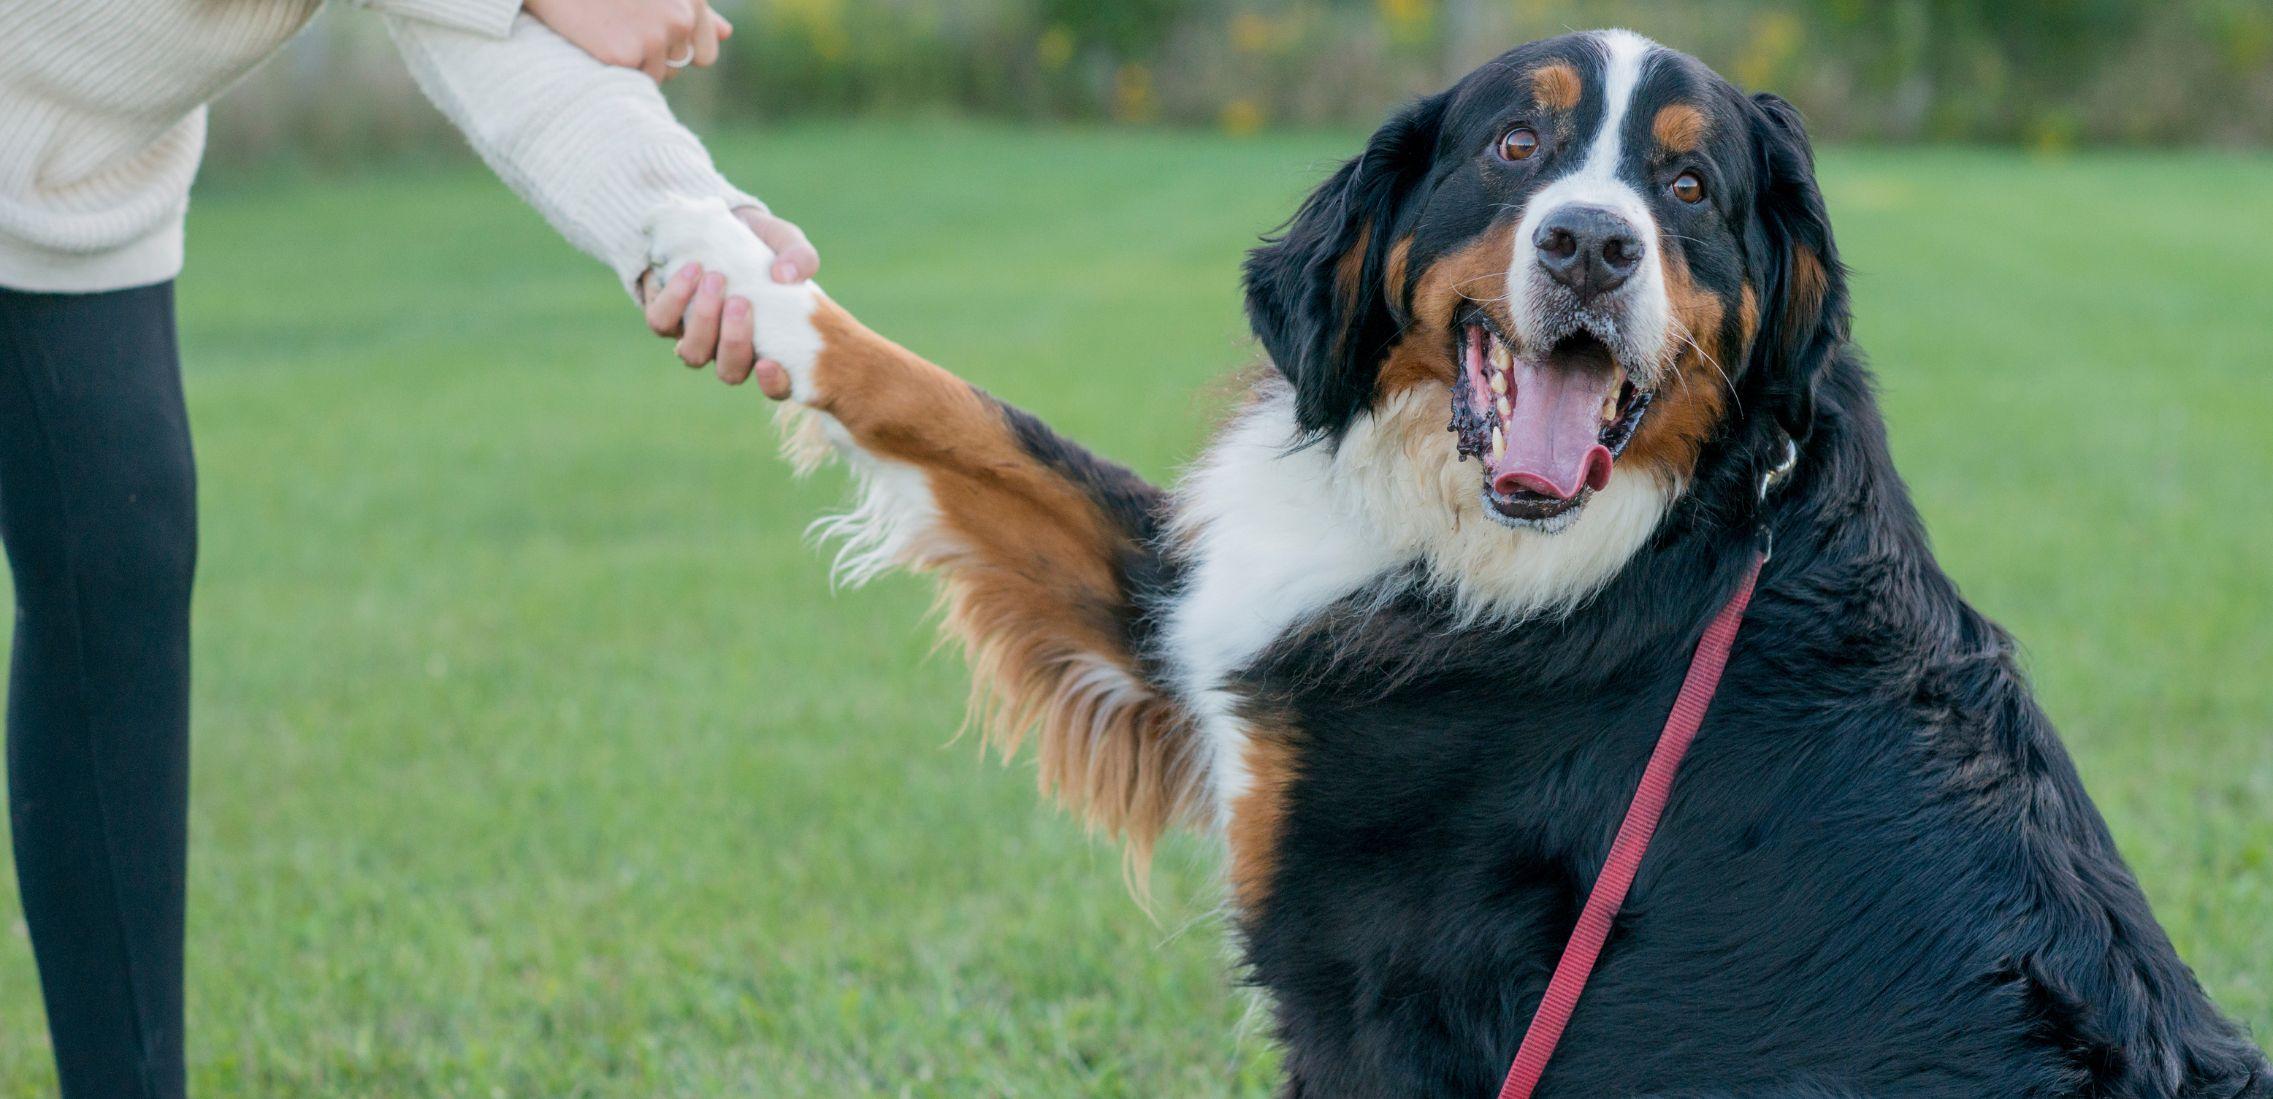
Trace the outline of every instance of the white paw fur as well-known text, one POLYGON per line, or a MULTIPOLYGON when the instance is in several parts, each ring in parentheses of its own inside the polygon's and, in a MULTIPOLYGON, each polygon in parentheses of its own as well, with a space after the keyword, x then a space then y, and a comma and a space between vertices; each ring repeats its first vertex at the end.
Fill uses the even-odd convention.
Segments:
POLYGON ((781 362, 791 378, 791 399, 809 404, 815 396, 814 370, 823 342, 811 319, 823 295, 818 285, 809 281, 787 286, 774 281, 770 272, 776 255, 720 199, 674 199, 657 208, 647 222, 650 267, 666 279, 690 263, 699 263, 705 271, 725 275, 727 296, 747 298, 753 308, 755 345, 760 355, 781 362))

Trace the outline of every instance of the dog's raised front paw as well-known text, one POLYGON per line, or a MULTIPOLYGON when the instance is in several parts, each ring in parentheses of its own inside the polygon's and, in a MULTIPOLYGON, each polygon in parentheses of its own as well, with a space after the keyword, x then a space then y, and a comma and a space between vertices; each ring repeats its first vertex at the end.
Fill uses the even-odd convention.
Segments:
POLYGON ((811 320, 822 295, 818 286, 809 281, 784 286, 770 276, 775 254, 719 199, 669 201, 650 216, 647 226, 650 267, 665 280, 691 262, 725 277, 727 296, 747 298, 753 309, 755 347, 760 355, 780 362, 790 376, 792 400, 809 404, 814 396, 813 373, 823 340, 811 320))

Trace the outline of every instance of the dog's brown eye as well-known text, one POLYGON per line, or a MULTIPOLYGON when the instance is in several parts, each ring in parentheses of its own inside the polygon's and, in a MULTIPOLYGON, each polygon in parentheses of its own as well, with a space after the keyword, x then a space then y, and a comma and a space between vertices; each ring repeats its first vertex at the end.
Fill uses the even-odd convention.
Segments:
POLYGON ((1694 204, 1703 200, 1705 196, 1705 188, 1701 179, 1695 173, 1685 172, 1673 181, 1671 188, 1673 195, 1679 200, 1685 203, 1694 204))
POLYGON ((1526 159, 1533 155, 1539 144, 1538 136, 1535 131, 1527 127, 1516 127, 1504 134, 1499 141, 1497 152, 1500 158, 1507 161, 1518 161, 1526 159))

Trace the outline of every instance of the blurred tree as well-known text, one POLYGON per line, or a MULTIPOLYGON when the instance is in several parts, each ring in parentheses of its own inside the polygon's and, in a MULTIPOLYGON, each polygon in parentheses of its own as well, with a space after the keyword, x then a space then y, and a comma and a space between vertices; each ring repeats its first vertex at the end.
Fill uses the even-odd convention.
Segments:
MULTIPOLYGON (((2266 0, 716 0, 742 29, 714 71, 675 83, 670 94, 689 114, 751 117, 940 109, 998 116, 1204 125, 1244 134, 1268 125, 1369 125, 1400 100, 1432 89, 1516 43, 1585 27, 1626 26, 1695 54, 1745 87, 1780 91, 1802 106, 1815 133, 1827 140, 1952 140, 2017 142, 2058 149, 2090 128, 2100 138, 2152 143, 2273 141, 2273 3, 2266 0)), ((216 118, 213 159, 224 164, 286 153, 299 160, 342 164, 401 151, 461 148, 411 88, 375 20, 333 14, 243 85, 216 118)))
POLYGON ((1035 18, 1044 26, 1065 28, 1083 46, 1103 49, 1118 62, 1148 56, 1165 42, 1173 30, 1188 16, 1207 6, 1207 0, 1032 0, 1035 18))
POLYGON ((2149 6, 2132 0, 1895 0, 1870 4, 1848 0, 1812 0, 1816 21, 1830 29, 1842 55, 1859 59, 1869 83, 1889 96, 1887 118, 1903 136, 2018 139, 2034 136, 2089 84, 2123 43, 2131 39, 2149 6))

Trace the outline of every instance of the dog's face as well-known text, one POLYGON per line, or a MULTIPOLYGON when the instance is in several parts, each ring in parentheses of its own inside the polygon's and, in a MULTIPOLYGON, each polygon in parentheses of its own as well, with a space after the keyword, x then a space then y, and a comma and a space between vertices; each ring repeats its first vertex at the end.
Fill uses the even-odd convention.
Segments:
POLYGON ((1482 510, 1505 525, 1553 532, 1568 526, 1619 470, 1643 466, 1673 485, 1690 482, 1709 444, 1734 438, 1749 417, 1804 437, 1815 376, 1844 332, 1844 294, 1804 135, 1790 106, 1771 96, 1747 97, 1694 59, 1623 31, 1570 35, 1517 48, 1393 119, 1247 264, 1249 316, 1277 366, 1294 385, 1301 428, 1331 439, 1400 391, 1423 384, 1450 389, 1449 430, 1437 443, 1478 461, 1482 510))

